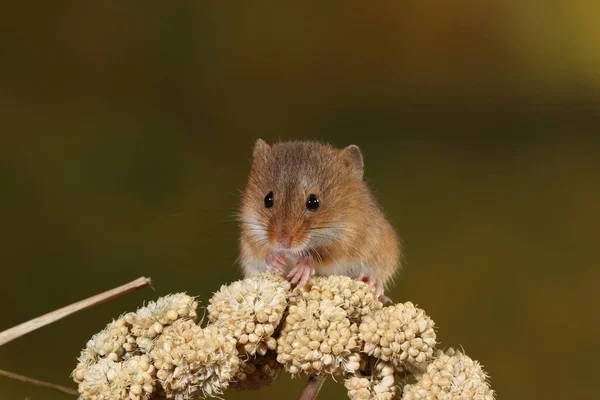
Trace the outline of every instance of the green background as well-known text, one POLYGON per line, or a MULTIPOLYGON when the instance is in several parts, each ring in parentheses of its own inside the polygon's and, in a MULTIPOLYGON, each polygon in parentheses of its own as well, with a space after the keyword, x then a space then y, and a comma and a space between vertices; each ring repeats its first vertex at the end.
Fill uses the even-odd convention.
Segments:
MULTIPOLYGON (((3 306, 0 330, 141 276, 152 276, 154 286, 59 321, 0 348, 0 368, 72 387, 69 375, 86 340, 114 317, 175 290, 201 296, 204 305, 214 290, 241 276, 236 262, 238 229, 233 218, 247 174, 253 140, 320 139, 340 147, 355 142, 364 152, 367 180, 403 239, 407 264, 390 295, 397 301, 414 301, 435 320, 442 346, 459 345, 485 366, 501 399, 593 398, 596 384, 600 321, 598 317, 600 190, 599 96, 600 92, 599 5, 583 1, 482 2, 459 0, 451 2, 331 2, 303 6, 277 3, 138 2, 116 5, 111 2, 57 1, 35 5, 23 1, 0 5, 0 302, 3 306)), ((258 393, 226 393, 226 399, 296 398, 304 382, 285 377, 258 393)), ((2 399, 68 399, 63 395, 0 378, 2 399)), ((322 398, 345 398, 343 385, 328 381, 322 398)))

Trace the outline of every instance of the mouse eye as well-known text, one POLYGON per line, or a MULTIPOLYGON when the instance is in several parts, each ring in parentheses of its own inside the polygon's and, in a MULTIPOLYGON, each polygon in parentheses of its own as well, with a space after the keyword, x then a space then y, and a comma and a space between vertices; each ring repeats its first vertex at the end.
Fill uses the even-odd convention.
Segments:
POLYGON ((311 194, 308 198, 306 203, 306 207, 309 211, 313 211, 313 212, 318 210, 320 206, 320 202, 318 198, 315 194, 311 194))
POLYGON ((274 204, 274 197, 273 192, 269 192, 265 197, 264 199, 264 203, 266 208, 271 208, 274 204))

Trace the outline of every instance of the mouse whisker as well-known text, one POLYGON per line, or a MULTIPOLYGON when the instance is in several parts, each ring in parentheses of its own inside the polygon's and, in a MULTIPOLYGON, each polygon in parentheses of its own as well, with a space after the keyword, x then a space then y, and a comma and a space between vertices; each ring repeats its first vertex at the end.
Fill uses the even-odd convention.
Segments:
POLYGON ((305 252, 305 257, 311 261, 311 263, 314 263, 314 256, 310 250, 308 249, 303 249, 304 254, 305 252))
POLYGON ((224 220, 226 221, 221 221, 221 224, 234 224, 239 225, 240 223, 240 221, 238 220, 224 220))
POLYGON ((244 229, 245 231, 260 232, 266 233, 266 229, 257 227, 244 227, 244 229))
POLYGON ((248 236, 251 238, 260 238, 266 241, 266 238, 264 234, 265 232, 258 229, 254 230, 251 231, 249 230, 247 231, 251 232, 260 232, 258 233, 248 233, 248 236))
POLYGON ((263 235, 257 234, 248 234, 248 237, 251 239, 258 239, 266 241, 263 235))
POLYGON ((315 250, 315 251, 311 252, 315 254, 318 260, 319 264, 323 264, 323 258, 320 253, 321 252, 319 252, 315 250))
POLYGON ((263 235, 251 234, 250 233, 247 237, 250 242, 253 243, 257 243, 261 242, 265 244, 269 244, 268 243, 267 239, 266 241, 263 235))
POLYGON ((330 226, 332 227, 324 227, 310 228, 311 231, 331 231, 350 232, 356 232, 358 231, 352 228, 342 227, 330 226))
POLYGON ((339 264, 338 260, 331 255, 331 253, 327 247, 324 247, 320 249, 326 254, 327 258, 331 260, 335 266, 338 266, 339 264))
POLYGON ((258 238, 249 238, 248 240, 249 244, 253 246, 262 242, 262 239, 258 238))
POLYGON ((354 227, 346 222, 340 221, 333 221, 328 225, 313 226, 312 228, 317 229, 321 228, 338 229, 355 229, 354 227))
POLYGON ((256 247, 260 245, 262 247, 266 246, 268 244, 262 241, 263 240, 259 240, 257 241, 249 241, 248 244, 248 248, 252 250, 256 248, 256 247))

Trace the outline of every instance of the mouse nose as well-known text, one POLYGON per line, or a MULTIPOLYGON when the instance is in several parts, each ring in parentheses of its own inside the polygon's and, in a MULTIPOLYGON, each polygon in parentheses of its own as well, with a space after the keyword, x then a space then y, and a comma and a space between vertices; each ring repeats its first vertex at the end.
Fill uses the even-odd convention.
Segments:
POLYGON ((277 245, 282 248, 286 248, 286 249, 291 247, 292 240, 292 236, 289 228, 287 227, 282 227, 279 232, 277 240, 277 245))
POLYGON ((284 235, 280 235, 277 242, 278 245, 283 248, 290 248, 291 246, 292 239, 290 234, 286 234, 284 235))

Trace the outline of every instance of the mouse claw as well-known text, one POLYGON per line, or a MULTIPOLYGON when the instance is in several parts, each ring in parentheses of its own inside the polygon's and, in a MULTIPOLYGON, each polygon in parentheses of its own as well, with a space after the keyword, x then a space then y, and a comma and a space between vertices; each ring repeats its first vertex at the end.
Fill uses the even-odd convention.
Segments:
POLYGON ((300 261, 290 272, 287 276, 292 284, 297 284, 298 287, 303 287, 307 284, 309 279, 315 274, 315 268, 307 261, 300 261))
POLYGON ((357 279, 358 280, 363 282, 374 288, 379 301, 385 304, 392 301, 390 298, 384 295, 383 283, 377 279, 373 279, 361 272, 357 279))
POLYGON ((283 275, 287 266, 287 258, 284 253, 278 252, 272 252, 267 255, 266 260, 266 266, 269 271, 273 273, 283 275))
POLYGON ((379 301, 385 305, 386 304, 394 302, 392 300, 392 299, 387 296, 383 294, 381 294, 378 298, 379 301))

